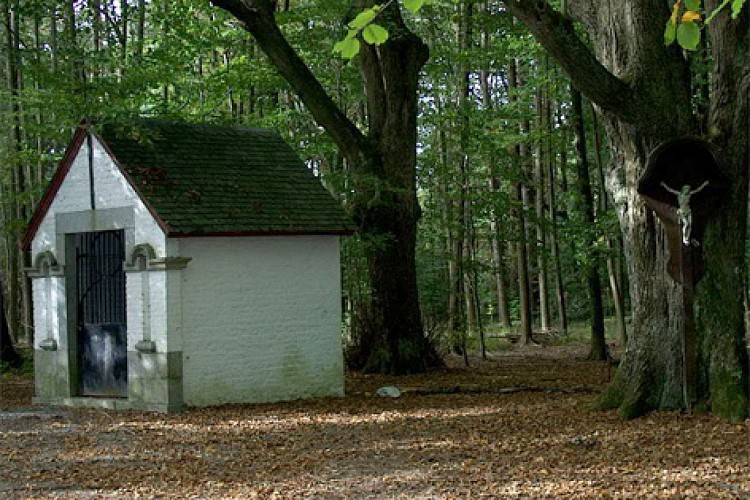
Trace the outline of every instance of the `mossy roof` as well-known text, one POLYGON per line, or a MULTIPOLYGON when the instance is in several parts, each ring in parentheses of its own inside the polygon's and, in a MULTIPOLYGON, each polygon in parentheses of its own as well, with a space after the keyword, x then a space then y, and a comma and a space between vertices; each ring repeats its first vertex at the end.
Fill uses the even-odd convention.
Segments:
POLYGON ((152 120, 141 120, 136 122, 108 124, 97 127, 98 135, 141 196, 148 204, 170 236, 269 234, 349 234, 355 228, 340 204, 322 185, 318 179, 276 132, 264 129, 214 125, 181 123, 152 120))

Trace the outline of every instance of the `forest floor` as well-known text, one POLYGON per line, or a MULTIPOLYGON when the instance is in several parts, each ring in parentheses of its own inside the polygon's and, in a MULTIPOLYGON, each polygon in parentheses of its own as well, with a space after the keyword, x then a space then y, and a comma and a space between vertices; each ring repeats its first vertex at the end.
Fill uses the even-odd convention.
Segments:
POLYGON ((621 421, 616 412, 590 409, 597 393, 614 374, 610 364, 585 361, 586 347, 569 346, 516 348, 492 355, 490 361, 471 360, 470 368, 463 368, 461 358, 451 359, 449 369, 424 375, 399 378, 351 374, 347 378, 347 397, 257 405, 235 405, 190 410, 172 415, 81 409, 40 408, 31 406, 32 384, 28 377, 5 376, 0 383, 0 498, 292 498, 347 498, 644 497, 750 498, 750 421, 729 424, 707 415, 688 415, 677 412, 656 412, 634 421, 621 421), (406 391, 398 398, 382 398, 370 395, 383 385, 395 385, 406 391))

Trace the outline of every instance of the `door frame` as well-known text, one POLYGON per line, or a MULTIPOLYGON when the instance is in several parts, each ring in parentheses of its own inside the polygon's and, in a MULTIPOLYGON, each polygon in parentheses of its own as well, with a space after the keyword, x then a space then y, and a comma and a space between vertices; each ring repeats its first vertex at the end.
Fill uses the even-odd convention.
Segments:
MULTIPOLYGON (((82 233, 115 230, 124 230, 124 249, 126 258, 132 251, 135 245, 135 211, 133 207, 117 207, 119 208, 88 210, 76 212, 55 214, 56 247, 59 253, 59 261, 64 262, 65 288, 65 302, 66 306, 61 314, 65 314, 66 318, 60 318, 66 329, 67 353, 65 361, 68 373, 67 390, 69 397, 79 398, 106 399, 106 397, 86 396, 81 396, 79 391, 80 377, 78 364, 77 311, 76 268, 75 234, 82 233)), ((130 372, 128 378, 128 391, 130 391, 130 372)), ((126 286, 128 277, 126 272, 126 286)))
MULTIPOLYGON (((74 250, 71 255, 75 261, 73 268, 75 280, 70 283, 75 292, 75 303, 72 304, 75 318, 75 334, 76 357, 75 362, 78 374, 76 395, 83 397, 106 398, 126 398, 128 394, 127 331, 127 307, 126 276, 124 270, 126 258, 125 231, 121 229, 93 231, 71 234, 74 250), (123 380, 115 379, 111 387, 104 386, 99 390, 84 387, 85 383, 84 368, 86 364, 84 358, 87 340, 97 334, 86 332, 86 319, 78 317, 87 298, 96 300, 92 308, 94 318, 87 318, 93 323, 102 325, 106 323, 120 324, 124 330, 124 344, 119 344, 122 351, 124 366, 124 387, 119 387, 123 380), (98 290, 90 285, 97 282, 96 275, 92 280, 88 273, 95 272, 95 268, 89 265, 88 259, 96 259, 98 256, 113 259, 97 269, 109 271, 108 276, 113 276, 111 272, 119 273, 118 281, 106 280, 107 285, 114 284, 115 288, 108 286, 104 289, 98 290), (82 279, 90 288, 82 296, 78 286, 82 279), (79 255, 86 255, 87 274, 80 265, 79 255), (107 310, 116 317, 110 318, 102 317, 107 310), (93 251, 102 249, 106 252, 113 249, 113 252, 100 254, 93 251), (99 299, 89 293, 101 292, 99 299), (101 238, 111 238, 110 242, 102 241, 101 238), (115 319, 118 321, 106 321, 106 319, 115 319), (111 301, 113 294, 116 301, 111 301)), ((100 364, 94 363, 95 373, 104 374, 100 364)), ((112 365, 113 374, 116 373, 112 365)))

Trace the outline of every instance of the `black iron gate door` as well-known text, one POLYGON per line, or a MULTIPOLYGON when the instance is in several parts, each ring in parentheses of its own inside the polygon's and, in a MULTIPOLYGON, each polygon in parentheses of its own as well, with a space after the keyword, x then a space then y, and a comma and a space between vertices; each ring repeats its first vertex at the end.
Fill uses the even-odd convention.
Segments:
POLYGON ((98 396, 121 397, 127 396, 127 353, 125 284, 124 261, 124 231, 119 230, 75 234, 77 303, 77 337, 79 380, 79 393, 83 396, 98 396))

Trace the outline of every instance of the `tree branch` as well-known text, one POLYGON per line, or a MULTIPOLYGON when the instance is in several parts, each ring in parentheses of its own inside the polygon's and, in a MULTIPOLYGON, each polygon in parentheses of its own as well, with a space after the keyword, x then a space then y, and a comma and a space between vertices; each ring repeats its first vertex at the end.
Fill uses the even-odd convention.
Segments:
POLYGON ((240 21, 245 29, 250 32, 271 63, 291 86, 311 113, 318 124, 326 129, 345 157, 354 165, 361 164, 366 144, 365 137, 353 123, 336 104, 298 54, 290 45, 281 31, 274 17, 274 2, 270 0, 210 0, 213 5, 227 11, 240 21))
POLYGON ((576 0, 571 2, 567 2, 566 11, 560 11, 563 16, 568 16, 580 23, 590 32, 595 31, 598 26, 595 4, 602 0, 576 0))
POLYGON ((387 94, 380 65, 380 60, 377 47, 369 44, 363 44, 360 54, 362 61, 362 74, 364 83, 366 90, 365 94, 367 101, 367 113, 369 121, 369 128, 371 136, 378 137, 382 136, 386 113, 383 104, 387 102, 387 94))
POLYGON ((632 122, 635 118, 635 110, 632 89, 624 82, 615 76, 599 62, 591 50, 584 44, 575 31, 572 21, 556 11, 545 0, 506 0, 506 6, 529 30, 569 76, 574 86, 602 109, 615 114, 627 122, 632 122))

